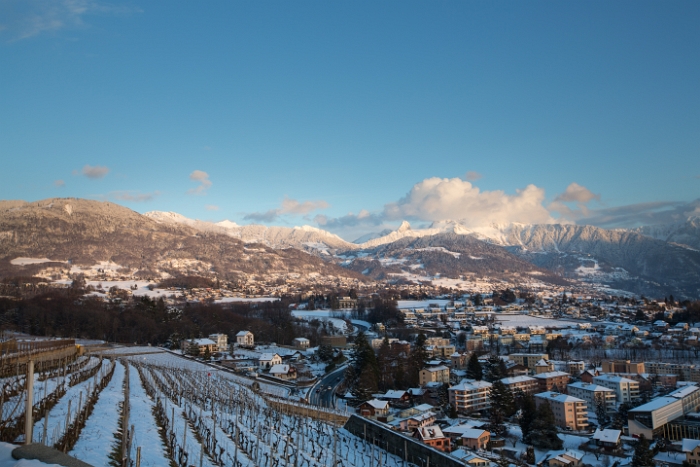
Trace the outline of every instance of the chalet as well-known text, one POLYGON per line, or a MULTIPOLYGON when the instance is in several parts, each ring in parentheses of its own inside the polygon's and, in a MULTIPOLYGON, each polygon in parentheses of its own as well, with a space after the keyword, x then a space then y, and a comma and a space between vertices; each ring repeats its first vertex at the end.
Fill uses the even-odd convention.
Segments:
POLYGON ((563 453, 550 458, 545 462, 549 467, 578 467, 583 465, 582 460, 584 453, 577 451, 570 450, 563 453))
POLYGON ((621 440, 621 430, 607 429, 597 429, 592 438, 596 443, 599 446, 605 449, 615 449, 620 446, 621 440))
POLYGON ((479 428, 474 428, 467 430, 461 435, 460 439, 462 445, 467 447, 473 450, 486 450, 488 444, 490 440, 490 432, 479 428))
POLYGON ((400 421, 399 426, 401 430, 406 431, 411 431, 417 428, 428 426, 434 424, 436 420, 436 416, 434 412, 429 411, 423 413, 417 414, 400 421))
POLYGON ((275 377, 285 380, 294 379, 297 377, 295 368, 287 364, 276 364, 270 368, 269 375, 275 377))
POLYGON ((388 390, 385 394, 379 397, 379 399, 388 401, 395 405, 408 404, 410 403, 411 397, 409 393, 405 391, 401 390, 388 390))
POLYGON ((450 455, 460 460, 465 466, 472 467, 488 467, 492 464, 488 459, 481 457, 477 455, 472 452, 461 449, 452 452, 450 455))
POLYGON ((388 401, 381 401, 376 399, 372 399, 363 403, 358 406, 357 410, 360 415, 367 418, 379 419, 380 418, 386 418, 389 413, 389 409, 390 407, 388 401))
POLYGON ((700 464, 700 440, 690 439, 683 439, 681 443, 681 452, 685 453, 687 462, 692 465, 696 465, 700 464))
POLYGON ((440 428, 436 425, 431 425, 417 428, 412 436, 417 439, 422 443, 444 452, 450 452, 450 439, 445 436, 440 428))

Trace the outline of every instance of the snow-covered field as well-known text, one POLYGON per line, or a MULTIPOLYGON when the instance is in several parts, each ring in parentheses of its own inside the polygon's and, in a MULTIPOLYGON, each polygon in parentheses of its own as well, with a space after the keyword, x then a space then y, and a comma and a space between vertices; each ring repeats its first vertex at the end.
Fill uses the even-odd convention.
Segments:
POLYGON ((300 310, 293 310, 292 315, 306 321, 310 321, 314 319, 318 319, 322 321, 327 321, 333 324, 335 328, 339 329, 343 333, 347 333, 347 324, 344 320, 337 318, 333 318, 332 315, 337 312, 330 310, 318 310, 314 311, 300 310))
MULTIPOLYGON (((61 388, 55 404, 46 416, 37 417, 33 440, 57 447, 59 442, 66 442, 69 454, 95 466, 115 465, 114 459, 119 457, 124 425, 131 435, 126 454, 134 461, 138 449, 142 466, 195 465, 210 467, 217 465, 268 467, 328 467, 336 460, 345 467, 376 465, 399 467, 405 465, 401 459, 367 443, 335 425, 293 413, 294 403, 308 411, 309 406, 289 401, 287 390, 275 392, 279 387, 240 377, 211 365, 187 359, 173 353, 147 347, 137 348, 130 347, 120 356, 116 350, 107 358, 81 358, 73 367, 75 374, 58 373, 43 381, 34 381, 39 402, 43 396, 61 388), (289 404, 287 409, 276 409, 270 402, 289 404), (121 419, 128 412, 128 420, 121 419)), ((0 466, 40 466, 38 462, 9 462, 5 446, 0 444, 0 466)))

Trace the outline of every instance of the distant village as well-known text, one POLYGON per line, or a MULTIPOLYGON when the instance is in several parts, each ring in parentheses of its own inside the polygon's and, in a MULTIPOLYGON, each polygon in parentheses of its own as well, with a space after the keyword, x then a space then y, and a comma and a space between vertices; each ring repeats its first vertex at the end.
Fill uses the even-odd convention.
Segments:
MULTIPOLYGON (((394 330, 383 322, 373 324, 357 319, 358 298, 338 297, 335 311, 326 310, 326 315, 345 319, 353 332, 325 337, 321 346, 311 348, 308 338, 296 338, 292 347, 256 343, 252 332, 240 329, 230 346, 224 334, 182 342, 182 352, 215 359, 216 363, 251 377, 293 386, 301 401, 312 404, 315 392, 333 390, 333 407, 341 407, 375 423, 378 429, 404 434, 469 466, 517 464, 560 466, 605 465, 647 465, 635 463, 646 449, 655 466, 696 465, 700 460, 700 323, 677 320, 688 316, 687 310, 672 298, 658 301, 550 293, 504 303, 495 293, 491 296, 472 295, 421 300, 398 300, 404 328, 411 330, 410 338, 390 337, 394 330), (417 333, 426 336, 421 344, 428 357, 419 374, 419 385, 406 389, 389 389, 358 400, 345 381, 326 387, 324 376, 349 364, 343 360, 328 366, 318 355, 332 349, 331 358, 343 355, 351 360, 359 330, 377 355, 388 344, 393 354, 410 358, 415 351, 417 333), (548 426, 528 425, 526 418, 547 420, 548 426)), ((296 309, 314 308, 308 304, 289 305, 296 309)))

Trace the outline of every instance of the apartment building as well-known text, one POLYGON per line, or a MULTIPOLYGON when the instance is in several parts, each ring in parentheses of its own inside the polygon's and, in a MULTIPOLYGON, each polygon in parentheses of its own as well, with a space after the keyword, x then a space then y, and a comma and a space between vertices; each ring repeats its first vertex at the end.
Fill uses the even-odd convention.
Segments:
POLYGON ((449 398, 449 402, 456 408, 457 412, 464 414, 489 409, 490 407, 490 393, 492 385, 490 382, 470 380, 466 379, 448 390, 449 398))
POLYGON ((591 410, 595 410, 599 400, 603 401, 605 405, 607 414, 615 411, 617 398, 614 390, 604 386, 582 382, 576 382, 568 385, 568 394, 586 401, 587 405, 591 410))
POLYGON ((532 354, 526 353, 515 353, 507 356, 517 364, 521 365, 526 367, 533 372, 535 371, 537 363, 542 359, 549 360, 549 355, 545 353, 536 353, 532 354))
POLYGON ((687 381, 700 382, 700 365, 692 364, 671 363, 659 362, 645 362, 646 373, 662 375, 673 374, 678 375, 678 380, 683 381, 687 381))
POLYGON ((527 376, 515 376, 501 379, 501 382, 511 390, 511 392, 520 391, 527 394, 533 394, 539 391, 539 381, 535 378, 527 376))
POLYGON ((637 374, 641 374, 645 373, 645 364, 642 362, 635 363, 628 360, 620 360, 618 361, 609 361, 603 362, 602 369, 603 373, 620 373, 637 374))
POLYGON ((549 403, 555 418, 555 422, 559 427, 564 428, 568 427, 573 430, 577 431, 586 429, 588 426, 587 403, 582 399, 572 396, 555 392, 548 391, 543 393, 535 394, 535 401, 538 408, 545 403, 549 403))
POLYGON ((424 386, 428 383, 434 382, 445 383, 449 383, 450 375, 450 371, 448 367, 440 365, 435 367, 429 367, 419 371, 419 380, 420 386, 424 386))
POLYGON ((553 371, 549 372, 537 374, 534 377, 538 382, 540 392, 553 391, 565 393, 570 380, 570 374, 562 371, 553 371))
POLYGON ((616 393, 617 402, 620 403, 631 402, 635 400, 639 397, 639 382, 617 375, 603 374, 593 378, 593 383, 613 389, 616 393))

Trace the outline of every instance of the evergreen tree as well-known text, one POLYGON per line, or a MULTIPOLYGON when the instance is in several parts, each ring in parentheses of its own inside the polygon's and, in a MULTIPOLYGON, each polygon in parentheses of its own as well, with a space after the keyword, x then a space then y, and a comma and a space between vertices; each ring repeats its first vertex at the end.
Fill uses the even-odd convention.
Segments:
POLYGON ((379 388, 381 391, 385 391, 394 387, 392 375, 393 357, 391 347, 387 336, 386 335, 379 349, 377 356, 380 377, 379 388))
POLYGON ((497 355, 493 354, 488 358, 485 370, 484 378, 486 381, 493 382, 507 376, 507 371, 505 366, 505 362, 497 355))
POLYGON ((492 436, 500 438, 507 434, 507 428, 504 423, 504 417, 503 412, 499 407, 492 405, 489 412, 489 420, 488 429, 492 436))
POLYGON ((632 461, 632 467, 654 467, 655 464, 653 458, 654 454, 652 450, 650 449, 649 442, 643 434, 640 435, 636 445, 632 461))
POLYGON ((496 380, 492 385, 490 395, 491 406, 492 410, 497 409, 501 412, 504 417, 509 417, 515 414, 516 410, 514 397, 511 390, 500 380, 496 380))
POLYGON ((429 358, 429 356, 425 347, 425 343, 427 339, 424 333, 421 332, 417 337, 409 359, 409 385, 418 386, 420 380, 419 373, 425 366, 429 358))
POLYGON ((525 461, 527 464, 534 465, 536 462, 535 451, 533 446, 528 446, 526 449, 525 457, 525 461))
POLYGON ((207 361, 209 361, 211 358, 211 353, 208 346, 206 346, 203 355, 203 359, 207 361))
POLYGON ((556 426, 556 421, 549 402, 544 402, 538 408, 534 419, 530 425, 528 438, 530 443, 537 448, 551 450, 557 450, 562 448, 563 444, 562 440, 558 436, 558 432, 556 426))
POLYGON ((378 392, 379 376, 379 368, 376 356, 364 333, 360 332, 355 340, 354 351, 345 375, 351 389, 351 392, 358 402, 362 402, 371 399, 373 393, 378 392))
POLYGON ((603 394, 596 394, 595 399, 595 411, 599 426, 603 427, 602 426, 608 423, 609 419, 607 412, 607 408, 605 402, 605 398, 603 394))
POLYGON ((520 412, 519 423, 523 437, 523 442, 528 442, 531 425, 536 415, 536 405, 533 396, 525 393, 521 393, 519 399, 520 412))
POLYGON ((472 353, 469 360, 467 365, 466 374, 467 378, 472 379, 479 381, 483 378, 483 373, 481 365, 476 354, 477 353, 472 353))

